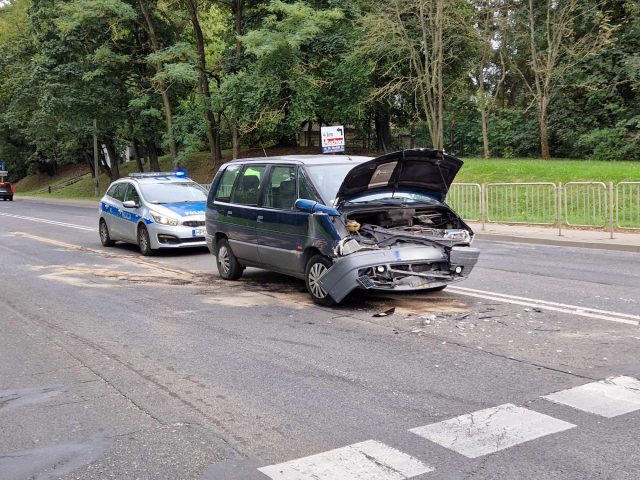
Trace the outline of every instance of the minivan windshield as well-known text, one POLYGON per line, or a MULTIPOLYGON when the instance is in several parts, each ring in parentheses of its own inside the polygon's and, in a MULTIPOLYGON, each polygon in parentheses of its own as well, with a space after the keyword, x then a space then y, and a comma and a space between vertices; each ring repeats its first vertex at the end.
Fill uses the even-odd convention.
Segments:
POLYGON ((140 185, 142 195, 148 203, 161 204, 198 202, 205 202, 207 195, 206 190, 195 182, 176 182, 174 183, 148 183, 140 185))
POLYGON ((307 165, 305 168, 314 185, 318 188, 319 192, 325 201, 330 204, 334 203, 338 191, 345 178, 349 171, 353 169, 356 165, 352 164, 328 164, 326 165, 307 165))

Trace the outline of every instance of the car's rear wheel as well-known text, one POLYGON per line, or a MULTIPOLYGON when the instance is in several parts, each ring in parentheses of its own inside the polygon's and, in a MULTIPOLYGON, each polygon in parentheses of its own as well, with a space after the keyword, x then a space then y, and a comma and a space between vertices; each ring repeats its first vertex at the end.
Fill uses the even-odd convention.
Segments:
POLYGON ((242 275, 244 268, 238 261, 230 247, 228 240, 223 238, 224 239, 219 240, 217 247, 217 254, 216 261, 218 270, 221 277, 227 280, 238 280, 242 275))
POLYGON ((323 255, 317 254, 312 257, 308 262, 305 271, 305 280, 307 289, 315 303, 325 306, 331 306, 337 304, 327 293, 320 284, 319 281, 332 264, 331 260, 323 255))
POLYGON ((111 247, 116 243, 112 240, 111 240, 107 225, 105 220, 101 219, 99 223, 99 233, 101 242, 104 247, 111 247))
POLYGON ((138 227, 137 237, 137 241, 140 251, 143 256, 150 256, 155 253, 151 246, 150 236, 147 229, 143 224, 138 227))

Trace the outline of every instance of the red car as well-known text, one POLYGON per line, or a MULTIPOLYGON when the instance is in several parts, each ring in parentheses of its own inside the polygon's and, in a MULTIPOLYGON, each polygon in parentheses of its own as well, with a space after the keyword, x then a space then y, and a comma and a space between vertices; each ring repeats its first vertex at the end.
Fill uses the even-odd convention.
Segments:
POLYGON ((0 182, 0 197, 4 201, 8 200, 13 201, 14 192, 14 188, 12 184, 8 182, 0 182))

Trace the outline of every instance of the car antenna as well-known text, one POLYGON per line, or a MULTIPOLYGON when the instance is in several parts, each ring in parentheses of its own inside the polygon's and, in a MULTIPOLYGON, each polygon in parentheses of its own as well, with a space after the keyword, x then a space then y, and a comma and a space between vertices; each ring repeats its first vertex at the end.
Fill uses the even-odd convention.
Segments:
POLYGON ((268 157, 267 153, 263 145, 261 143, 261 147, 263 150, 265 158, 266 157, 268 157))

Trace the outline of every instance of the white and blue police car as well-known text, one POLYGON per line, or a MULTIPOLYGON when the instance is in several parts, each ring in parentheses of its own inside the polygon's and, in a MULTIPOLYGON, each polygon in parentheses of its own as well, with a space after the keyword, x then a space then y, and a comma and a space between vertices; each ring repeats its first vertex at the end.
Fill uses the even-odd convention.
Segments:
POLYGON ((187 177, 184 171, 168 172, 133 173, 112 183, 100 203, 99 212, 99 233, 102 245, 106 247, 113 246, 116 240, 139 245, 142 255, 151 255, 158 249, 170 248, 205 247, 205 208, 207 196, 207 190, 187 177))

